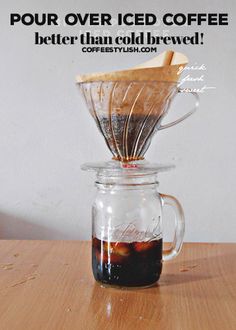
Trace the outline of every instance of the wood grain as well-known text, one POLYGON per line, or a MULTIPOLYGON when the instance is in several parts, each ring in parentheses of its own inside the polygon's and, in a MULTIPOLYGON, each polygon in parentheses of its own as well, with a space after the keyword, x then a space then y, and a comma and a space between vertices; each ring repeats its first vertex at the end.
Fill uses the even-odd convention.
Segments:
POLYGON ((0 241, 0 330, 37 329, 93 329, 172 329, 176 330, 215 329, 236 329, 236 244, 185 244, 181 255, 172 262, 166 262, 159 284, 152 288, 135 290, 125 290, 102 287, 93 280, 90 264, 91 260, 90 255, 91 251, 89 242, 69 241, 0 241))

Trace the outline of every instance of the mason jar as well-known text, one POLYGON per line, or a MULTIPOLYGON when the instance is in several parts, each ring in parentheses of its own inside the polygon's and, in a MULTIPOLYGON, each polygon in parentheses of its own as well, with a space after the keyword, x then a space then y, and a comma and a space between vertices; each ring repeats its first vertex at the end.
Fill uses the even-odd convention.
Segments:
POLYGON ((174 258, 180 252, 183 240, 184 232, 184 215, 181 205, 175 197, 168 195, 159 193, 158 188, 157 176, 155 172, 140 173, 140 171, 128 172, 121 171, 113 175, 111 170, 109 174, 105 171, 98 173, 96 183, 97 192, 92 208, 92 267, 95 280, 107 284, 121 286, 148 286, 152 285, 158 281, 162 270, 162 262, 174 258), (174 212, 174 238, 170 248, 167 250, 163 250, 163 208, 167 205, 171 206, 174 212))

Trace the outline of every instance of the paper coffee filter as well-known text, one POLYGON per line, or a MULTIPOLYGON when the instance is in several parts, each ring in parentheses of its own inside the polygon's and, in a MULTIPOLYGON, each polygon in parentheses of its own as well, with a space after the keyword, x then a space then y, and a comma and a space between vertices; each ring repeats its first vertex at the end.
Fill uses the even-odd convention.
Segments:
POLYGON ((145 115, 150 112, 157 115, 161 112, 167 100, 176 90, 176 82, 164 82, 142 81, 94 81, 81 84, 80 88, 86 101, 92 115, 97 114, 97 116, 107 116, 108 113, 118 115, 145 115))
POLYGON ((184 54, 177 52, 172 51, 171 49, 160 54, 154 58, 148 61, 134 67, 134 69, 146 68, 150 68, 159 67, 170 65, 185 65, 188 63, 188 59, 184 54))
POLYGON ((76 80, 80 83, 82 82, 103 81, 156 81, 177 82, 179 78, 178 72, 180 67, 184 67, 188 62, 188 60, 186 56, 180 53, 169 50, 148 61, 133 68, 128 70, 115 71, 106 73, 95 73, 82 75, 78 75, 76 80))

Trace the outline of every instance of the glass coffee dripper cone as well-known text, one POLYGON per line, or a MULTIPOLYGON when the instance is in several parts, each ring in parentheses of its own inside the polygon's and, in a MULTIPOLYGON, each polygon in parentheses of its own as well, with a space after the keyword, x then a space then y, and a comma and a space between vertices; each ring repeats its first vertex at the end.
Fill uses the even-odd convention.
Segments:
POLYGON ((176 94, 182 92, 177 86, 177 82, 159 81, 95 81, 93 82, 86 82, 78 83, 80 89, 84 97, 89 110, 105 140, 108 147, 113 155, 113 159, 123 162, 129 162, 143 159, 148 148, 155 133, 159 130, 170 127, 182 121, 192 114, 197 108, 199 103, 197 94, 192 92, 196 100, 194 108, 189 112, 180 118, 168 124, 162 125, 162 121, 169 109, 171 103, 176 94))

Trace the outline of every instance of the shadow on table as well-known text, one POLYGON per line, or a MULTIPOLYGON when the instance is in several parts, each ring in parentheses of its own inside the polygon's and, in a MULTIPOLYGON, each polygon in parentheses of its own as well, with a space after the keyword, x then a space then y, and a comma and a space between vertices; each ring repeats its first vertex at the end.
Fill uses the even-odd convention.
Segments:
MULTIPOLYGON (((223 250, 221 255, 219 251, 212 251, 213 255, 207 255, 201 258, 197 258, 189 259, 182 261, 175 260, 167 264, 164 263, 164 270, 161 276, 159 283, 160 286, 174 286, 180 284, 186 284, 192 282, 202 281, 216 279, 222 277, 222 272, 217 270, 224 269, 224 262, 227 262, 227 264, 234 264, 236 259, 236 248, 233 252, 231 247, 227 250, 223 250)), ((233 276, 233 268, 231 274, 233 276)))
POLYGON ((183 273, 172 274, 168 274, 168 273, 162 275, 160 280, 159 282, 159 286, 175 286, 179 284, 185 284, 198 281, 207 280, 217 277, 217 275, 204 274, 183 273))
POLYGON ((45 226, 33 223, 28 220, 24 219, 20 217, 0 212, 0 239, 60 239, 62 235, 59 231, 45 226))

